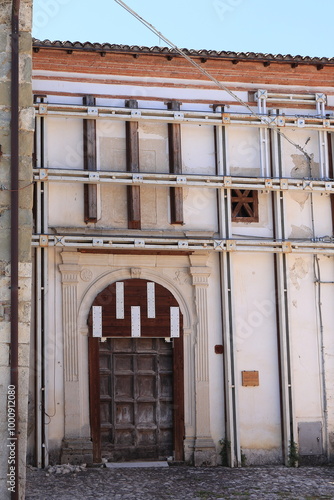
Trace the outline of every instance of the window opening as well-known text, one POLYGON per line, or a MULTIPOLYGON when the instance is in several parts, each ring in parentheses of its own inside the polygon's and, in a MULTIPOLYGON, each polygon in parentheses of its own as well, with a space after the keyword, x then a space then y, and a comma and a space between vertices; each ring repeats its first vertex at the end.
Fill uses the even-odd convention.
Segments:
POLYGON ((232 221, 237 222, 259 222, 258 209, 258 192, 255 190, 248 190, 232 189, 231 192, 232 217, 232 221))

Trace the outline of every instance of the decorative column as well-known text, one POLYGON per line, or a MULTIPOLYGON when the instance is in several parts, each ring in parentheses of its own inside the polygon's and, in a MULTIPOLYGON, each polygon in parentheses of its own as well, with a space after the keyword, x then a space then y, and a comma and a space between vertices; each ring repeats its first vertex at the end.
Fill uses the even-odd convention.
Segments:
POLYGON ((79 370, 79 348, 78 341, 79 334, 77 326, 77 286, 81 269, 79 264, 80 254, 76 252, 62 252, 61 255, 63 263, 58 266, 62 275, 62 300, 63 334, 64 376, 65 412, 65 428, 61 459, 62 463, 78 463, 84 461, 92 462, 92 444, 89 438, 81 436, 81 417, 80 413, 81 403, 81 396, 79 370))
POLYGON ((62 276, 62 297, 63 319, 64 358, 64 374, 65 382, 78 382, 78 349, 77 326, 77 287, 78 279, 81 268, 78 264, 80 255, 75 252, 63 252, 61 255, 64 263, 59 266, 62 276))
POLYGON ((205 266, 207 257, 206 255, 196 255, 190 257, 191 264, 195 264, 190 267, 190 273, 192 277, 192 283, 195 288, 195 301, 197 317, 197 327, 195 349, 195 391, 196 433, 194 455, 194 460, 195 466, 211 465, 212 466, 216 465, 217 459, 216 448, 211 436, 210 425, 210 406, 209 383, 209 366, 208 343, 208 301, 207 296, 208 280, 211 271, 209 267, 205 266))

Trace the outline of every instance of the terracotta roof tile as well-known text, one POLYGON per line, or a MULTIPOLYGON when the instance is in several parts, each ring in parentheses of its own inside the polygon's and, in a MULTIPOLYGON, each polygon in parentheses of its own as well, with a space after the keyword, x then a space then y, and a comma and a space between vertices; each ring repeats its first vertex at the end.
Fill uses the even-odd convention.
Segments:
MULTIPOLYGON (((151 47, 132 45, 134 46, 105 43, 92 43, 87 41, 83 43, 78 41, 73 42, 56 40, 56 41, 33 39, 33 45, 34 49, 45 48, 71 50, 75 50, 103 52, 117 52, 145 54, 157 54, 177 56, 179 55, 174 49, 166 47, 161 47, 155 46, 151 47)), ((330 58, 322 57, 314 57, 288 54, 286 55, 278 54, 247 52, 221 51, 201 49, 203 50, 184 49, 183 50, 188 56, 199 57, 216 58, 236 60, 263 61, 283 62, 305 64, 321 64, 334 65, 334 57, 330 58)))

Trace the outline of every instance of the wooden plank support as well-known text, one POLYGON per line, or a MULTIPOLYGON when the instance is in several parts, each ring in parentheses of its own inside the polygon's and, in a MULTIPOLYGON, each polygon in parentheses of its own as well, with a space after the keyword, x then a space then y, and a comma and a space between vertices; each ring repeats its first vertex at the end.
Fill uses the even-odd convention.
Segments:
MULTIPOLYGON (((169 154, 169 171, 173 174, 182 174, 182 165, 181 142, 181 125, 174 123, 168 123, 168 130, 169 154)), ((170 190, 171 216, 171 224, 184 224, 183 215, 183 189, 180 187, 171 187, 170 190)), ((174 111, 180 111, 180 107, 181 103, 176 101, 167 102, 168 109, 174 111)))
MULTIPOLYGON (((99 396, 100 392, 100 382, 99 359, 99 346, 100 338, 94 338, 90 335, 88 339, 89 365, 89 389, 90 401, 89 399, 90 413, 91 436, 93 443, 93 459, 94 463, 99 463, 101 460, 101 441, 100 408, 100 400, 99 396)), ((90 313, 90 322, 92 321, 90 313)), ((91 325, 89 329, 93 329, 91 325)))
MULTIPOLYGON (((126 157, 127 171, 135 173, 139 171, 139 148, 138 125, 138 121, 126 121, 126 157)), ((127 193, 128 215, 128 229, 141 229, 141 220, 140 197, 140 186, 127 186, 127 193)), ((138 108, 138 102, 135 100, 129 100, 124 103, 127 108, 136 109, 138 108)))
MULTIPOLYGON (((84 170, 97 171, 96 150, 96 119, 85 119, 83 122, 83 130, 84 142, 83 146, 84 160, 84 170)), ((91 222, 97 222, 98 218, 98 186, 95 184, 84 184, 84 219, 86 223, 91 222)), ((96 101, 94 97, 90 95, 83 96, 83 104, 86 106, 96 106, 96 101)))

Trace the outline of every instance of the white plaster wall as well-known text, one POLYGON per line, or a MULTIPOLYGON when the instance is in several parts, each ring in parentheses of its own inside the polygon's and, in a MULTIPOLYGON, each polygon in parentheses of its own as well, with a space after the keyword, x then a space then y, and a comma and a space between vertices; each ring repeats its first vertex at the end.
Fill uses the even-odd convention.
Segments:
POLYGON ((219 441, 225 437, 224 407, 224 389, 223 354, 215 354, 215 345, 223 345, 223 340, 221 306, 221 295, 219 279, 219 256, 216 254, 211 254, 207 264, 211 269, 211 275, 209 279, 208 296, 208 330, 209 334, 208 339, 209 371, 210 403, 211 431, 212 437, 217 447, 220 452, 219 441))
POLYGON ((284 197, 286 229, 286 237, 293 239, 306 239, 317 238, 327 236, 332 234, 332 222, 330 214, 330 197, 318 192, 312 193, 308 191, 291 191, 286 193, 284 197), (328 213, 328 217, 323 215, 328 213))
POLYGON ((181 126, 182 150, 183 173, 188 174, 196 174, 215 175, 215 155, 214 134, 214 130, 212 126, 206 126, 195 124, 187 124, 181 126))
POLYGON ((313 193, 313 209, 315 224, 315 237, 321 237, 332 234, 332 226, 331 207, 331 203, 330 196, 322 193, 313 193), (326 214, 326 216, 323 215, 326 214))
MULTIPOLYGON (((100 188, 101 217, 97 223, 85 224, 83 216, 84 212, 83 184, 51 183, 49 193, 50 218, 49 222, 51 227, 91 227, 127 229, 127 195, 126 186, 115 186, 102 184, 100 188)), ((212 189, 184 187, 184 209, 185 225, 170 226, 170 215, 169 189, 164 187, 141 186, 141 197, 142 229, 156 228, 179 231, 188 230, 217 232, 216 202, 216 191, 212 189)), ((47 142, 48 165, 60 168, 83 168, 82 143, 82 120, 66 120, 63 128, 61 120, 52 118, 47 124, 48 136, 53 138, 47 142)), ((185 173, 215 173, 213 128, 190 125, 184 125, 182 129, 182 141, 183 165, 185 173)), ((99 121, 97 125, 97 165, 99 170, 126 171, 125 140, 125 122, 117 122, 99 121)), ((139 126, 140 170, 144 172, 154 172, 169 173, 167 124, 145 124, 139 126)))
MULTIPOLYGON (((195 100, 206 100, 222 102, 226 100, 233 101, 233 99, 226 91, 218 89, 213 83, 207 81, 207 85, 213 87, 207 89, 183 87, 182 83, 186 83, 189 81, 176 79, 169 79, 134 77, 124 77, 116 76, 117 83, 121 79, 125 80, 123 84, 114 83, 115 75, 103 75, 102 80, 110 79, 110 83, 99 83, 100 76, 91 74, 87 75, 75 73, 70 74, 63 72, 51 72, 38 70, 34 72, 33 90, 38 93, 53 92, 64 92, 72 94, 86 94, 111 96, 113 95, 122 96, 126 99, 130 96, 143 99, 154 97, 158 99, 195 100), (60 76, 64 75, 64 80, 47 80, 39 79, 37 75, 50 76, 55 75, 60 76), (68 77, 73 78, 86 78, 91 81, 69 81, 65 79, 68 77), (163 81, 170 83, 171 87, 158 85, 163 81), (150 86, 140 86, 141 81, 152 83, 150 86), (95 77, 96 82, 92 81, 95 77)), ((242 99, 247 100, 247 92, 243 91, 234 92, 242 99)), ((203 86, 203 81, 198 81, 199 85, 203 86)), ((212 111, 206 103, 205 108, 212 111)), ((192 80, 191 83, 196 85, 196 81, 192 80)), ((149 107, 154 107, 151 103, 149 107)))
POLYGON ((206 231, 214 233, 218 230, 217 215, 216 209, 217 203, 217 198, 215 190, 204 188, 184 188, 184 224, 183 229, 186 229, 196 231, 206 231))
POLYGON ((59 256, 60 249, 50 249, 48 259, 48 295, 46 351, 46 361, 47 399, 47 412, 49 420, 47 428, 49 448, 51 461, 60 459, 53 456, 53 450, 59 450, 64 436, 64 411, 65 407, 64 402, 64 352, 62 314, 62 306, 61 277, 57 266, 62 262, 59 256))
POLYGON ((255 127, 235 126, 228 126, 226 129, 228 143, 227 148, 228 168, 231 175, 238 176, 260 176, 260 140, 259 129, 255 127))
POLYGON ((82 183, 78 183, 74 184, 70 183, 50 183, 49 188, 49 227, 80 227, 84 226, 84 188, 82 183))
POLYGON ((104 120, 98 120, 96 125, 97 147, 97 166, 98 170, 113 171, 126 171, 126 149, 125 126, 125 122, 104 120))
POLYGON ((46 137, 45 141, 46 145, 46 168, 58 168, 83 169, 83 121, 79 119, 58 117, 47 117, 45 120, 45 125, 46 137))
POLYGON ((140 169, 142 172, 155 173, 169 173, 168 132, 168 124, 150 123, 139 123, 139 142, 140 164, 140 169))
POLYGON ((320 350, 318 317, 316 307, 316 300, 313 265, 313 255, 289 255, 287 260, 288 264, 288 283, 290 327, 290 334, 293 376, 293 388, 295 412, 297 421, 317 421, 322 420, 322 408, 321 401, 322 395, 319 360, 320 350))
POLYGON ((62 95, 60 99, 59 95, 49 94, 46 99, 47 103, 52 104, 57 104, 61 103, 63 104, 82 105, 83 101, 82 97, 74 95, 62 95))
MULTIPOLYGON (((151 173, 169 173, 168 137, 168 128, 167 124, 140 123, 139 128, 139 151, 140 171, 151 173)), ((169 214, 169 188, 146 186, 141 189, 141 203, 142 225, 142 229, 152 229, 157 227, 166 228, 172 228, 169 224, 170 217, 169 214)))
MULTIPOLYGON (((183 172, 186 174, 193 174, 197 175, 204 174, 208 174, 215 175, 215 157, 214 134, 213 127, 209 126, 191 125, 187 124, 181 126, 183 172)), ((217 221, 216 214, 217 200, 215 190, 202 188, 186 188, 183 189, 184 195, 184 220, 185 224, 184 229, 213 231, 217 231, 217 221)))
POLYGON ((331 107, 334 106, 334 96, 332 92, 333 92, 332 88, 327 94, 327 105, 331 107), (331 91, 331 96, 330 94, 331 91))
MULTIPOLYGON (((234 253, 232 257, 238 402, 241 446, 250 463, 263 461, 264 456, 271 461, 278 461, 280 456, 280 421, 277 340, 274 288, 274 260, 272 254, 256 253, 234 253), (261 386, 253 388, 241 386, 241 370, 259 370, 261 386)), ((113 272, 123 272, 130 277, 130 267, 137 267, 175 286, 189 308, 191 320, 187 323, 185 362, 188 370, 186 374, 186 427, 188 437, 195 431, 193 360, 194 293, 188 270, 188 256, 82 255, 79 264, 93 272, 90 282, 79 280, 78 289, 80 369, 82 385, 79 428, 82 435, 89 435, 87 327, 85 323, 92 300, 86 302, 89 294, 93 297, 114 278, 113 272)), ((291 254, 288 258, 289 279, 288 283, 294 402, 297 421, 323 420, 319 323, 312 256, 291 254)), ((64 401, 61 287, 58 265, 60 261, 59 251, 49 250, 49 281, 48 358, 47 362, 49 433, 50 446, 60 446, 64 433, 64 401)), ((127 230, 126 186, 101 185, 102 218, 95 224, 84 225, 83 185, 49 183, 49 226, 127 230)), ((142 190, 142 228, 165 231, 217 231, 217 198, 215 189, 183 187, 185 226, 169 226, 169 188, 144 186, 142 190)), ((209 264, 212 270, 208 293, 209 352, 211 423, 212 436, 216 443, 224 436, 223 368, 221 356, 214 353, 214 345, 222 343, 218 255, 210 255, 209 264)), ((82 140, 82 120, 46 117, 47 167, 83 169, 82 140)), ((260 176, 259 130, 254 127, 227 126, 226 130, 228 166, 232 175, 245 176, 260 176)), ((213 127, 188 124, 181 125, 184 174, 215 174, 214 143, 213 127)), ((135 85, 122 86, 35 81, 35 88, 76 92, 110 94, 114 92, 141 98, 158 96, 167 98, 196 97, 214 98, 223 94, 219 91, 202 91, 173 88, 141 88, 135 85)), ((318 132, 301 129, 283 129, 285 135, 304 148, 314 158, 310 169, 302 153, 282 137, 282 176, 303 178, 318 175, 318 132)), ((99 170, 125 171, 125 122, 99 121, 97 125, 97 156, 99 170)), ((141 171, 168 173, 168 152, 167 125, 144 123, 139 128, 141 171)), ((321 285, 324 332, 329 428, 334 446, 334 344, 332 332, 334 284, 321 285)), ((286 236, 293 238, 312 238, 311 196, 309 192, 291 192, 284 193, 286 236)), ((271 193, 259 192, 259 223, 232 224, 232 237, 272 237, 271 193)), ((331 235, 330 199, 318 193, 313 193, 313 212, 315 224, 315 236, 331 235)), ((333 258, 321 256, 322 280, 334 281, 333 258)), ((49 101, 81 104, 81 98, 74 96, 50 96, 49 101)), ((124 100, 100 97, 97 104, 124 106, 124 100)), ((143 100, 140 105, 155 108, 163 107, 161 101, 143 100)), ((183 104, 182 109, 202 109, 205 105, 183 104)))
POLYGON ((286 223, 286 237, 294 239, 302 239, 304 238, 309 239, 313 237, 312 216, 311 196, 309 192, 300 191, 296 192, 291 191, 286 193, 284 197, 285 214, 284 215, 286 223))
MULTIPOLYGON (((316 304, 321 309, 323 328, 323 334, 324 356, 320 356, 321 369, 326 371, 324 389, 328 412, 328 430, 329 450, 332 460, 334 455, 334 386, 333 382, 334 378, 334 338, 333 334, 334 316, 334 310, 333 306, 334 298, 334 265, 333 257, 325 256, 318 256, 318 260, 320 271, 320 277, 318 273, 317 276, 324 282, 328 282, 320 285, 320 296, 316 295, 316 301, 321 300, 316 304)), ((319 319, 319 327, 320 325, 320 317, 319 319)))
POLYGON ((285 136, 305 150, 312 160, 310 164, 304 154, 287 140, 281 136, 282 154, 282 173, 283 177, 302 178, 319 177, 319 143, 318 132, 301 128, 291 129, 293 128, 285 128, 281 130, 285 136))
MULTIPOLYGON (((292 117, 296 119, 300 117, 301 118, 308 115, 313 116, 318 116, 317 110, 316 107, 316 103, 312 104, 308 103, 309 107, 307 108, 305 107, 301 108, 285 107, 279 106, 279 111, 281 115, 285 113, 285 116, 292 117)), ((307 92, 312 89, 305 89, 305 87, 304 86, 302 93, 303 93, 307 92)), ((288 102, 283 104, 288 105, 288 102)), ((318 90, 314 91, 318 93, 318 90)))
POLYGON ((234 284, 233 289, 234 299, 233 303, 236 357, 236 379, 238 398, 240 441, 241 447, 247 458, 249 463, 273 463, 281 461, 281 439, 279 381, 277 340, 276 311, 274 288, 274 262, 273 255, 267 254, 236 254, 232 255, 234 284), (255 370, 259 372, 259 387, 242 387, 242 374, 243 370, 250 371, 255 370))

